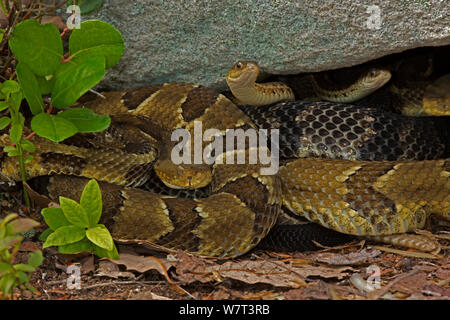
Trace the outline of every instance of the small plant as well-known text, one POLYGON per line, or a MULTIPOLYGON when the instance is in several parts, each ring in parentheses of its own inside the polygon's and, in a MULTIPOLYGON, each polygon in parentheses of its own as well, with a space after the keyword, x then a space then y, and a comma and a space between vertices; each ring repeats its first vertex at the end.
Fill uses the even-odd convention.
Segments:
POLYGON ((42 233, 40 239, 45 241, 42 247, 58 246, 58 253, 67 253, 92 252, 101 257, 109 257, 115 259, 120 258, 111 235, 107 228, 102 224, 98 224, 102 211, 102 205, 101 192, 98 183, 94 180, 90 180, 85 187, 80 198, 80 203, 64 197, 59 197, 60 208, 52 207, 46 208, 42 210, 43 217, 49 228, 42 233))
POLYGON ((0 290, 3 298, 10 297, 14 289, 17 288, 22 292, 25 290, 36 291, 29 283, 31 273, 42 263, 43 259, 42 252, 39 250, 30 253, 27 263, 13 264, 14 258, 18 250, 23 239, 21 233, 39 225, 39 223, 31 219, 25 218, 17 218, 18 214, 10 214, 0 221, 0 290))
MULTIPOLYGON (((35 134, 56 142, 60 142, 80 132, 96 132, 105 130, 109 126, 111 119, 106 115, 99 115, 86 108, 69 108, 85 93, 98 83, 105 76, 105 70, 114 66, 120 59, 124 50, 124 42, 120 32, 110 25, 102 21, 92 20, 81 23, 80 28, 73 31, 69 39, 69 52, 64 54, 61 36, 56 26, 52 24, 41 25, 35 20, 25 20, 14 27, 9 39, 9 46, 17 61, 15 72, 18 81, 6 80, 0 87, 0 111, 9 109, 9 116, 0 117, 0 131, 10 125, 9 133, 11 145, 4 147, 4 152, 13 157, 18 157, 22 182, 27 180, 25 164, 33 160, 31 153, 35 152, 35 147, 29 139, 35 134), (23 132, 25 119, 20 110, 21 102, 25 97, 33 117, 31 121, 31 133, 24 137, 23 132), (50 103, 46 107, 42 95, 50 95, 50 103), (54 108, 66 109, 56 114, 51 114, 54 108)), ((30 204, 26 190, 24 188, 25 202, 30 204)))

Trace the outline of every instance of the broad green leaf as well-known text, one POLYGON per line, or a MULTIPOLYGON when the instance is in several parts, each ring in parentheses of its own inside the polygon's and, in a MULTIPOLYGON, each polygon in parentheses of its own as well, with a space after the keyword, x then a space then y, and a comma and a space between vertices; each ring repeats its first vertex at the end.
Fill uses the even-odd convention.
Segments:
POLYGON ((7 127, 11 122, 11 118, 4 116, 6 117, 1 117, 0 120, 0 130, 1 130, 7 127))
POLYGON ((47 138, 55 142, 59 142, 63 140, 72 136, 78 132, 76 126, 69 121, 61 117, 44 113, 40 113, 35 115, 31 121, 31 126, 32 130, 36 132, 36 134, 42 137, 47 138))
POLYGON ((59 228, 49 235, 43 245, 43 249, 51 246, 57 246, 64 245, 76 242, 84 238, 86 233, 85 228, 75 225, 71 225, 69 226, 64 226, 59 228))
POLYGON ((22 270, 15 272, 16 279, 20 280, 19 281, 19 284, 22 284, 30 281, 29 276, 22 270))
POLYGON ((5 146, 3 149, 4 152, 8 152, 8 153, 12 151, 16 150, 16 146, 15 146, 7 145, 9 146, 5 146))
POLYGON ((0 279, 2 276, 3 275, 7 273, 14 272, 14 269, 12 267, 9 263, 0 263, 0 279))
POLYGON ((43 95, 50 94, 51 92, 55 81, 55 77, 53 76, 49 79, 43 76, 36 76, 36 79, 39 85, 41 95, 43 95))
POLYGON ((11 115, 12 114, 15 114, 19 112, 20 105, 23 98, 22 92, 21 90, 16 92, 11 93, 11 95, 9 99, 9 106, 12 111, 11 115))
POLYGON ((17 149, 18 148, 14 148, 12 151, 8 152, 8 156, 11 157, 19 156, 20 153, 19 152, 17 149))
POLYGON ((54 232, 55 231, 50 228, 47 228, 47 229, 43 231, 40 235, 38 239, 41 241, 45 241, 50 234, 54 232))
POLYGON ((31 152, 35 152, 35 147, 33 143, 31 141, 23 139, 20 143, 22 147, 25 151, 31 152))
POLYGON ((0 102, 0 111, 2 111, 8 108, 9 106, 7 102, 3 100, 1 101, 0 102))
POLYGON ((5 31, 5 29, 1 28, 0 29, 0 44, 2 42, 5 31))
POLYGON ((56 74, 55 75, 56 79, 51 93, 53 105, 58 108, 64 108, 72 105, 85 93, 94 86, 99 83, 105 74, 105 60, 103 56, 99 56, 86 59, 77 59, 75 58, 61 65, 56 74))
POLYGON ((20 86, 16 81, 12 80, 6 80, 2 85, 0 89, 2 93, 6 96, 7 96, 15 92, 21 91, 20 90, 20 86))
POLYGON ((36 77, 29 67, 23 62, 19 62, 16 68, 17 76, 31 111, 34 114, 38 114, 44 110, 44 105, 43 101, 40 87, 38 81, 36 77))
POLYGON ((9 230, 10 234, 14 234, 26 231, 30 229, 40 225, 37 221, 27 218, 20 218, 12 221, 7 225, 9 230))
POLYGON ((31 252, 29 255, 28 262, 27 260, 28 265, 30 265, 36 268, 40 266, 42 264, 43 260, 43 256, 41 251, 39 250, 38 250, 31 252))
POLYGON ((28 272, 32 272, 36 269, 34 267, 27 264, 17 264, 13 266, 14 269, 18 271, 28 272))
POLYGON ((104 225, 97 225, 96 227, 87 229, 86 231, 86 235, 88 239, 98 246, 108 251, 112 250, 114 246, 114 243, 112 237, 110 233, 104 225))
POLYGON ((80 132, 100 132, 108 128, 112 119, 109 116, 96 114, 90 109, 86 108, 73 108, 62 112, 57 115, 58 117, 62 117, 68 120, 74 124, 80 132))
POLYGON ((34 74, 42 76, 53 74, 58 67, 63 56, 63 47, 62 42, 58 28, 53 23, 42 25, 35 20, 30 19, 17 24, 13 32, 9 41, 9 45, 11 49, 18 61, 26 63, 34 74))
POLYGON ((24 163, 27 164, 33 161, 33 156, 31 155, 27 155, 24 159, 24 163))
POLYGON ((95 245, 86 238, 83 238, 83 239, 79 241, 74 243, 61 246, 58 247, 58 252, 60 253, 67 254, 83 252, 92 252, 94 251, 94 247, 95 245))
POLYGON ((25 119, 21 113, 18 113, 16 118, 13 118, 9 134, 10 134, 10 138, 13 143, 19 143, 22 138, 22 135, 24 123, 25 119))
POLYGON ((94 251, 97 256, 101 258, 109 258, 117 260, 120 258, 116 247, 114 244, 114 248, 111 250, 106 250, 96 245, 93 246, 95 246, 94 251))
POLYGON ((83 227, 89 227, 89 219, 87 214, 83 207, 75 201, 71 199, 63 197, 59 197, 60 206, 63 211, 66 218, 69 222, 75 225, 83 227))
POLYGON ((80 28, 73 30, 69 40, 69 47, 70 55, 74 57, 78 54, 81 54, 82 50, 90 49, 98 55, 103 55, 106 60, 105 68, 107 69, 113 67, 121 58, 125 49, 123 37, 117 29, 111 25, 103 21, 95 20, 88 20, 81 23, 80 28))
MULTIPOLYGON (((92 12, 100 8, 104 1, 105 0, 79 0, 76 2, 79 7, 80 7, 81 14, 84 15, 92 12)), ((73 5, 73 0, 72 0, 67 3, 67 6, 73 5)))
POLYGON ((83 191, 80 200, 80 204, 85 210, 88 215, 89 219, 89 226, 95 226, 99 222, 102 212, 102 200, 100 188, 96 180, 93 179, 88 182, 83 191))
POLYGON ((11 273, 9 273, 0 278, 0 292, 1 290, 4 296, 11 294, 12 289, 15 282, 15 278, 13 274, 11 273))
POLYGON ((50 228, 52 230, 56 230, 61 227, 63 226, 67 226, 71 224, 66 218, 61 208, 51 207, 49 207, 42 210, 42 214, 46 223, 50 228))

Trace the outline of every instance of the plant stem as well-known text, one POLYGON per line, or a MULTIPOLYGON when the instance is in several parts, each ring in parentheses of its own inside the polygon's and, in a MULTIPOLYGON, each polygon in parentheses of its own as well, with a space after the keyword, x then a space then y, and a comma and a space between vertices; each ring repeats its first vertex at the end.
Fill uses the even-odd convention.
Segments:
POLYGON ((24 183, 25 183, 27 179, 26 180, 25 162, 24 164, 23 150, 20 142, 16 146, 17 149, 19 154, 18 156, 20 169, 21 177, 23 184, 23 189, 25 202, 28 207, 32 206, 31 205, 30 199, 24 183))

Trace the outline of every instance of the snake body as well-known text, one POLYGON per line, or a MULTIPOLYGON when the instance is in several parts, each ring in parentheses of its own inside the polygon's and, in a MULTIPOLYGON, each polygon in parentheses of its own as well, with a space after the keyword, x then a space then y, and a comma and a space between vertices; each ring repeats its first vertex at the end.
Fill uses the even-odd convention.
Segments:
MULTIPOLYGON (((173 249, 180 249, 202 255, 226 257, 241 255, 257 245, 275 225, 281 206, 329 229, 353 235, 390 237, 424 227, 426 219, 431 213, 447 220, 450 209, 450 159, 423 160, 447 156, 446 131, 440 122, 426 118, 409 119, 333 103, 292 101, 279 103, 274 106, 255 108, 247 115, 224 96, 210 89, 195 84, 169 83, 135 90, 105 93, 106 99, 97 99, 84 104, 98 113, 111 113, 113 121, 108 131, 91 134, 80 134, 62 143, 57 144, 35 136, 31 138, 36 147, 33 161, 27 165, 27 177, 51 175, 47 190, 52 199, 62 195, 78 200, 86 180, 79 177, 94 178, 100 181, 104 203, 102 222, 108 226, 116 239, 144 240, 173 249), (171 194, 154 193, 176 182, 159 181, 168 178, 154 168, 166 168, 169 151, 173 144, 167 133, 182 128, 195 135, 195 121, 202 121, 202 133, 214 128, 224 135, 227 129, 271 128, 280 130, 280 169, 277 175, 261 175, 262 164, 214 164, 209 167, 211 184, 195 191, 177 189, 171 194), (423 132, 434 127, 426 138, 423 132)), ((17 159, 2 155, 0 159, 0 179, 20 180, 17 159)), ((195 175, 206 168, 186 164, 178 173, 194 185, 195 175)), ((248 155, 252 148, 246 145, 231 152, 248 155)), ((0 136, 0 146, 10 145, 8 136, 0 136)))

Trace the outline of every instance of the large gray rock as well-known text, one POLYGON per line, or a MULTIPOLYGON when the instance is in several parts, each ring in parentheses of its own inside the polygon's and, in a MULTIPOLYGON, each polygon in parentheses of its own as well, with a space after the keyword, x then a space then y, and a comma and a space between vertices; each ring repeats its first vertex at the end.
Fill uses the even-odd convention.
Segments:
POLYGON ((436 46, 450 44, 450 0, 403 0, 393 1, 371 0, 250 0, 246 1, 226 0, 139 0, 135 1, 107 0, 98 12, 82 19, 98 18, 113 24, 122 32, 126 42, 126 52, 120 63, 110 71, 103 84, 112 89, 122 89, 172 81, 184 81, 198 83, 218 88, 225 88, 224 77, 228 69, 239 59, 256 60, 268 73, 287 74, 332 69, 354 65, 389 54, 421 46, 436 46))

